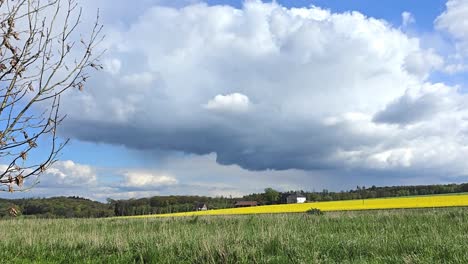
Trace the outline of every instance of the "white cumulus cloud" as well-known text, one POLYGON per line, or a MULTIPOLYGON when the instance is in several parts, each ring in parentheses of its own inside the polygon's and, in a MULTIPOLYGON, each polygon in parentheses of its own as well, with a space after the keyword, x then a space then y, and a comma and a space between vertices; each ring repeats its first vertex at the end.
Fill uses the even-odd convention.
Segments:
POLYGON ((124 173, 124 186, 130 187, 143 188, 159 187, 177 184, 177 179, 172 176, 165 174, 158 174, 150 172, 140 171, 129 171, 124 173))
POLYGON ((76 163, 70 160, 64 161, 58 161, 42 175, 39 179, 42 184, 46 186, 68 187, 71 186, 83 186, 92 185, 96 183, 97 179, 96 172, 94 168, 88 165, 84 165, 76 163))
POLYGON ((455 47, 455 51, 453 55, 451 55, 451 60, 443 69, 445 73, 453 74, 467 71, 468 67, 468 1, 464 0, 448 0, 446 4, 446 10, 440 15, 437 18, 434 22, 436 28, 441 31, 446 32, 450 35, 455 47))
MULTIPOLYGON (((457 71, 461 66, 447 68, 446 59, 432 49, 424 48, 417 36, 411 35, 383 20, 365 16, 358 12, 335 13, 318 7, 300 8, 287 8, 275 2, 246 1, 241 8, 195 4, 180 7, 150 6, 126 27, 111 26, 112 33, 106 41, 110 57, 122 61, 119 79, 103 71, 89 80, 100 89, 88 89, 86 94, 64 97, 64 110, 69 116, 64 126, 66 135, 83 140, 115 144, 143 151, 172 151, 201 155, 215 154, 217 163, 224 165, 237 165, 248 170, 303 170, 348 168, 357 170, 379 168, 396 171, 402 175, 412 175, 416 169, 430 167, 441 174, 465 174, 467 166, 462 162, 467 142, 468 98, 458 87, 430 81, 434 70, 457 71), (240 113, 248 111, 248 115, 220 115, 219 111, 240 113), (447 155, 444 146, 451 146, 453 153, 447 155)), ((456 37, 462 44, 464 37, 463 16, 452 14, 458 4, 462 13, 464 2, 451 0, 447 5, 448 9, 436 22, 438 28, 457 33, 456 37)), ((411 22, 411 14, 403 14, 406 23, 411 22)))
POLYGON ((405 11, 401 14, 402 18, 402 26, 405 27, 406 27, 415 22, 415 18, 414 17, 410 12, 405 11))
POLYGON ((464 0, 448 0, 446 4, 446 10, 435 20, 435 24, 438 29, 447 31, 449 33, 457 40, 459 41, 459 48, 468 55, 468 1, 464 0))
POLYGON ((221 95, 217 95, 206 104, 203 106, 207 109, 211 110, 220 111, 243 112, 248 111, 250 103, 249 99, 246 95, 238 93, 231 93, 233 94, 221 95))

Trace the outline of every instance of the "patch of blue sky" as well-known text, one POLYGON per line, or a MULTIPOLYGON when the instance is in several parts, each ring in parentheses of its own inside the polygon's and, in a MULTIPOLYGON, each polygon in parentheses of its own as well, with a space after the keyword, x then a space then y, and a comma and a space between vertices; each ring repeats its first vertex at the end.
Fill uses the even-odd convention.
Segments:
POLYGON ((78 163, 102 167, 117 167, 121 166, 126 168, 147 166, 149 161, 141 158, 136 158, 135 152, 122 146, 106 144, 86 142, 74 139, 69 142, 60 155, 60 160, 72 160, 78 163))
MULTIPOLYGON (((401 14, 406 11, 411 13, 417 21, 417 25, 422 30, 432 31, 433 27, 433 20, 445 10, 445 0, 418 1, 414 0, 382 0, 378 1, 372 0, 277 0, 276 2, 281 5, 287 7, 309 7, 313 5, 325 9, 329 9, 333 12, 340 12, 357 11, 368 16, 386 20, 393 25, 397 27, 401 24, 402 19, 401 14)), ((206 0, 205 2, 210 5, 229 5, 238 8, 242 7, 244 1, 236 0, 206 0)), ((272 1, 263 1, 267 3, 272 1)))

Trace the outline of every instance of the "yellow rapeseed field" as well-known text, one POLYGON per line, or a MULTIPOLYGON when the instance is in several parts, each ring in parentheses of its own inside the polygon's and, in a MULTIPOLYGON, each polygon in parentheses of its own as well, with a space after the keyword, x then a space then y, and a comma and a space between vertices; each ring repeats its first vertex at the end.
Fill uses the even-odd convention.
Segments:
POLYGON ((289 213, 296 213, 305 212, 313 207, 325 211, 340 211, 361 210, 384 209, 424 208, 443 207, 468 206, 468 194, 455 194, 453 195, 444 195, 422 196, 372 199, 336 201, 324 202, 314 202, 299 204, 286 204, 236 208, 189 212, 166 214, 130 216, 124 218, 162 217, 216 215, 230 215, 253 214, 289 213))

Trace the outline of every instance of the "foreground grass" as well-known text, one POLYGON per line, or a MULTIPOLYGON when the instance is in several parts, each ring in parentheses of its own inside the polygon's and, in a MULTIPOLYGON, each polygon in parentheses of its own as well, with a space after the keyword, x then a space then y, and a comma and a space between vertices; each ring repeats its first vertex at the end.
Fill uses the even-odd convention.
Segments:
POLYGON ((137 219, 82 219, 44 220, 21 219, 0 221, 4 231, 0 239, 0 258, 3 263, 182 263, 468 263, 468 208, 448 208, 443 209, 394 210, 384 211, 352 212, 335 212, 320 216, 301 214, 283 214, 267 215, 137 219))

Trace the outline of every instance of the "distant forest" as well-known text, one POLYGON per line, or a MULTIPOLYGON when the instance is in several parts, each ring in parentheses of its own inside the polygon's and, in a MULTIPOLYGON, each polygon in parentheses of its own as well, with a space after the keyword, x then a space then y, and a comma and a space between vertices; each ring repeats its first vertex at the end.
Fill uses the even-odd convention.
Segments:
POLYGON ((353 190, 337 192, 332 192, 325 190, 318 192, 297 191, 281 192, 266 187, 265 192, 247 195, 241 198, 223 197, 188 196, 156 196, 148 198, 121 200, 108 199, 106 203, 99 202, 79 197, 28 198, 22 199, 0 199, 0 218, 11 217, 12 209, 18 217, 32 218, 36 217, 45 218, 88 218, 153 214, 193 211, 197 204, 203 203, 207 205, 208 209, 217 209, 233 207, 235 202, 243 200, 250 201, 256 201, 261 205, 285 203, 287 195, 294 194, 300 194, 305 196, 308 202, 344 200, 421 195, 443 194, 468 192, 468 183, 462 184, 408 186, 377 187, 373 186, 368 188, 360 186, 353 190))

